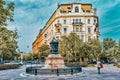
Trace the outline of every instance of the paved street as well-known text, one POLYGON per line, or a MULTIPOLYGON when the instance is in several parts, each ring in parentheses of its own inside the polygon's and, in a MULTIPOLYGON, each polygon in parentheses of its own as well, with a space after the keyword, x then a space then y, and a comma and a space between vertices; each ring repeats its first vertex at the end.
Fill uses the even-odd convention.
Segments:
POLYGON ((6 70, 4 70, 0 71, 0 80, 120 80, 120 68, 115 67, 111 65, 106 65, 108 64, 104 65, 104 69, 101 70, 101 74, 99 74, 97 73, 97 69, 96 67, 88 68, 83 68, 83 72, 78 74, 72 75, 74 76, 68 75, 66 76, 62 75, 58 77, 54 75, 55 76, 42 76, 36 75, 38 76, 31 75, 27 75, 25 74, 25 70, 26 66, 23 66, 18 69, 6 70))

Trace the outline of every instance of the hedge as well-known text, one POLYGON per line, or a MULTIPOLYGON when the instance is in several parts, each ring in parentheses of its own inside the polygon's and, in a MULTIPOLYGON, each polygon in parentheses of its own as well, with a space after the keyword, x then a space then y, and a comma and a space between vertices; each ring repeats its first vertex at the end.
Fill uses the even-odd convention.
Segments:
POLYGON ((19 67, 19 64, 0 64, 0 70, 13 69, 15 69, 19 67))

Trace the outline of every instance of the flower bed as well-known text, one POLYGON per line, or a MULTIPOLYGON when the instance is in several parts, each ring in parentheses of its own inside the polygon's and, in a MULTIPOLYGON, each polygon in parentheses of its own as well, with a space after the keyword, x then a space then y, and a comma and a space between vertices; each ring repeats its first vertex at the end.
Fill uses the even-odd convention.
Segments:
POLYGON ((15 69, 19 67, 19 64, 0 64, 0 70, 13 69, 15 69))

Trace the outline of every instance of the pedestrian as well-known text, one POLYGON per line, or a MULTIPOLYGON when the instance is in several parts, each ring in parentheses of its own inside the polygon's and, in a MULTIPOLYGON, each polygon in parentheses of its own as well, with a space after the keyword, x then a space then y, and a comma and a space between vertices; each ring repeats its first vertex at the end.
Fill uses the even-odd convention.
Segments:
POLYGON ((98 74, 100 74, 100 70, 101 68, 99 60, 97 63, 98 74))
POLYGON ((103 68, 103 64, 102 63, 101 64, 99 60, 97 63, 98 74, 102 73, 101 72, 101 68, 103 68))

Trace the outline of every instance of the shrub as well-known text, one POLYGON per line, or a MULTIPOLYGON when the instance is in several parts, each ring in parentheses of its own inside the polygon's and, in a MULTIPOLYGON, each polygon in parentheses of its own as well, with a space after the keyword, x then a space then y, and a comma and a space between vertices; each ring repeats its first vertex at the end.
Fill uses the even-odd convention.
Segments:
POLYGON ((82 67, 87 67, 87 63, 85 62, 66 62, 65 65, 69 67, 81 66, 82 67))
POLYGON ((117 67, 120 68, 120 64, 118 64, 117 67))
POLYGON ((120 64, 118 63, 114 63, 113 66, 115 66, 119 68, 120 68, 120 64))
POLYGON ((95 64, 88 64, 87 67, 95 67, 95 64))
POLYGON ((120 65, 118 63, 114 63, 113 66, 115 66, 120 65))

